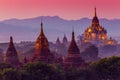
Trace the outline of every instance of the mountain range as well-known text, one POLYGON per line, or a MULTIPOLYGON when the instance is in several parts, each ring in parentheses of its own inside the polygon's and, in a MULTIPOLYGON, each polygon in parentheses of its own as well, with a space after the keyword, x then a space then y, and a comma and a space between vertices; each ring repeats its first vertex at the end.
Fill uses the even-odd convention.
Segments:
MULTIPOLYGON (((9 41, 9 36, 13 36, 15 41, 17 42, 22 41, 35 41, 38 36, 40 32, 41 17, 42 19, 43 24, 44 32, 46 35, 49 41, 56 41, 57 37, 59 37, 61 41, 65 33, 68 38, 69 41, 71 38, 72 29, 74 28, 75 34, 77 39, 77 36, 83 34, 86 28, 91 25, 91 19, 87 18, 82 18, 78 20, 67 20, 63 19, 58 16, 39 16, 39 17, 24 19, 11 19, 0 21, 0 42, 4 42, 9 41)), ((103 18, 98 20, 100 20, 100 25, 104 27, 107 31, 107 33, 109 37, 111 36, 119 41, 120 41, 120 19, 110 19, 110 20, 105 18, 103 19, 103 18)))

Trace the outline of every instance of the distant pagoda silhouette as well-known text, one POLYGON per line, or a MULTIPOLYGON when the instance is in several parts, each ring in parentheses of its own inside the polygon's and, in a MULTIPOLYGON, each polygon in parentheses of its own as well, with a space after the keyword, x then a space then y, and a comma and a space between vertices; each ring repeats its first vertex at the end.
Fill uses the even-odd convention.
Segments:
POLYGON ((62 41, 64 45, 67 45, 68 43, 68 41, 66 36, 65 33, 62 41))
POLYGON ((84 63, 84 62, 80 56, 80 52, 78 47, 75 41, 74 32, 73 30, 72 35, 72 37, 69 48, 68 47, 68 52, 66 57, 63 61, 63 63, 65 66, 66 67, 70 67, 70 66, 74 67, 78 67, 83 65, 84 63))
POLYGON ((50 51, 49 47, 49 43, 45 35, 44 36, 43 28, 43 24, 41 21, 41 30, 40 34, 37 39, 35 45, 35 52, 32 57, 31 61, 36 62, 34 61, 39 61, 49 63, 51 63, 52 56, 53 56, 50 51))
POLYGON ((61 44, 59 37, 57 37, 56 44, 58 46, 62 45, 61 44))
POLYGON ((5 55, 4 62, 8 64, 13 64, 11 65, 19 66, 20 64, 20 63, 17 52, 14 45, 12 36, 11 35, 10 40, 9 46, 5 55))

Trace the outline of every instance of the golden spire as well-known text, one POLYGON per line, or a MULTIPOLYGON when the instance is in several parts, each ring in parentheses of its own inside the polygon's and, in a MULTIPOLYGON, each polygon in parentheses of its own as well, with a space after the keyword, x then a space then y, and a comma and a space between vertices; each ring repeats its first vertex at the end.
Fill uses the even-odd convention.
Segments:
POLYGON ((92 26, 94 26, 95 28, 96 25, 99 26, 99 20, 97 16, 96 7, 94 9, 94 16, 92 20, 92 26))
POLYGON ((95 16, 97 16, 96 9, 96 7, 94 8, 95 12, 95 16))
POLYGON ((35 45, 36 49, 45 48, 47 47, 48 49, 49 45, 48 41, 45 35, 44 34, 43 28, 43 24, 41 20, 41 26, 40 35, 38 37, 36 41, 36 47, 35 45))
POLYGON ((43 28, 43 24, 41 20, 41 27, 40 34, 37 39, 36 41, 35 48, 35 53, 32 58, 32 61, 44 61, 42 62, 46 61, 44 62, 49 62, 49 57, 51 54, 49 48, 49 43, 45 35, 44 34, 43 28))

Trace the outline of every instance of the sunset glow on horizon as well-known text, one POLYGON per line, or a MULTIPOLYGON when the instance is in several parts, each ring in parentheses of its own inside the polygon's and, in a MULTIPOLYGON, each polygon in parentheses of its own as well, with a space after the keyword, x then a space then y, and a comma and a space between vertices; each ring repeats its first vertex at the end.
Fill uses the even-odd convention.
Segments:
POLYGON ((2 28, 0 34, 1 34, 0 37, 1 42, 8 42, 9 40, 9 36, 11 36, 11 35, 16 39, 15 42, 26 41, 34 41, 37 36, 38 36, 39 32, 39 28, 40 26, 38 22, 40 22, 40 19, 34 17, 45 16, 56 16, 61 17, 56 19, 54 17, 50 18, 54 21, 47 21, 48 19, 44 23, 45 28, 45 32, 47 36, 50 41, 55 41, 58 36, 62 39, 62 38, 65 32, 68 37, 70 41, 71 32, 71 28, 68 29, 67 27, 73 26, 77 27, 75 28, 76 38, 79 34, 83 34, 84 30, 88 27, 87 26, 91 25, 90 20, 87 20, 82 22, 82 19, 80 18, 84 18, 88 19, 88 18, 92 19, 94 15, 94 10, 95 6, 97 10, 97 15, 98 19, 99 19, 103 18, 108 19, 109 23, 108 22, 102 23, 100 20, 100 25, 101 25, 107 29, 109 37, 110 36, 112 36, 119 39, 120 32, 119 31, 119 21, 115 23, 114 24, 114 20, 112 24, 111 25, 111 21, 114 19, 120 19, 120 0, 0 0, 0 23, 1 21, 0 27, 2 28), (72 23, 68 21, 70 20, 75 20, 78 22, 74 23, 74 21, 72 23), (28 20, 17 20, 19 19, 26 19, 28 20), (31 18, 31 19, 27 19, 29 18, 31 18), (116 28, 113 27, 116 26, 116 28), (63 27, 64 29, 64 30, 62 29, 63 27), (13 20, 8 20, 11 19, 13 20), (27 36, 30 35, 32 36, 27 36), (35 23, 34 21, 35 19, 35 23), (65 25, 64 23, 65 21, 65 25), (37 33, 38 31, 38 35, 37 33))
POLYGON ((120 10, 119 12, 120 6, 120 0, 0 0, 0 20, 8 19, 13 18, 17 18, 21 19, 26 18, 30 18, 40 16, 59 16, 65 19, 79 19, 85 17, 93 18, 94 8, 96 5, 97 9, 97 13, 99 18, 107 18, 109 19, 120 18, 120 10))

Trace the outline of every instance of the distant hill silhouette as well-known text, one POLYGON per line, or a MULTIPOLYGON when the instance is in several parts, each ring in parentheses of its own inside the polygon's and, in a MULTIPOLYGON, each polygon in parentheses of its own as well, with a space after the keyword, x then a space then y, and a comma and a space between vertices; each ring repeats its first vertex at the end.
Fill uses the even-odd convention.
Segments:
MULTIPOLYGON (((0 22, 0 35, 1 37, 0 41, 4 41, 4 40, 8 41, 10 34, 11 36, 12 34, 14 38, 15 36, 15 41, 24 41, 24 40, 28 41, 32 40, 35 41, 39 33, 40 29, 41 18, 43 18, 44 30, 45 33, 48 38, 48 40, 53 41, 55 41, 57 37, 63 38, 64 34, 66 34, 69 40, 71 39, 72 25, 74 28, 76 37, 80 34, 84 33, 84 31, 87 27, 91 25, 91 19, 87 18, 83 18, 78 20, 66 20, 61 18, 57 16, 42 16, 38 17, 25 19, 11 19, 5 20, 0 22)), ((107 28, 108 36, 112 36, 118 39, 120 39, 119 37, 120 33, 120 19, 113 19, 109 20, 104 18, 105 19, 100 19, 100 23, 106 30, 107 28)))

